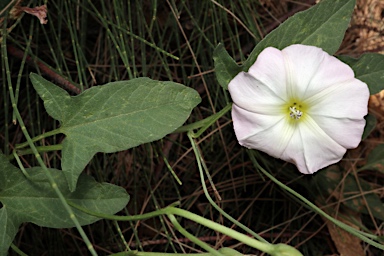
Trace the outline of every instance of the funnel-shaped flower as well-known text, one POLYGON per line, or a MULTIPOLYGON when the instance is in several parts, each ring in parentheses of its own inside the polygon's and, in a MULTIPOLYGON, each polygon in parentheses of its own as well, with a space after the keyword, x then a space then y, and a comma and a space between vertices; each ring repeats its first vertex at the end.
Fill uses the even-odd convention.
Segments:
POLYGON ((265 152, 272 156, 295 164, 301 173, 310 174, 322 168, 341 160, 347 149, 354 148, 360 143, 365 124, 364 117, 367 113, 367 107, 369 92, 367 85, 354 77, 354 73, 350 67, 317 47, 301 45, 292 45, 282 50, 270 47, 262 51, 248 72, 240 72, 229 84, 229 91, 233 100, 232 116, 236 135, 240 144, 248 148, 257 149, 265 152))

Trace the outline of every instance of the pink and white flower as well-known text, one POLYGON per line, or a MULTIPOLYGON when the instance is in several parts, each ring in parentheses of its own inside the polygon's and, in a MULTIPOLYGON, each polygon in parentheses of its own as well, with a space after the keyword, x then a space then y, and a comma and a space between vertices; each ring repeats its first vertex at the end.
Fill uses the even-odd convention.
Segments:
POLYGON ((247 72, 240 72, 229 84, 228 88, 234 103, 232 110, 232 115, 235 133, 240 144, 248 148, 255 149, 265 152, 272 156, 295 164, 301 173, 311 174, 329 165, 340 161, 347 149, 355 148, 360 143, 365 124, 369 94, 367 85, 354 77, 353 71, 349 66, 317 47, 302 45, 292 45, 280 50, 270 47, 263 50, 259 55, 256 61, 247 72))

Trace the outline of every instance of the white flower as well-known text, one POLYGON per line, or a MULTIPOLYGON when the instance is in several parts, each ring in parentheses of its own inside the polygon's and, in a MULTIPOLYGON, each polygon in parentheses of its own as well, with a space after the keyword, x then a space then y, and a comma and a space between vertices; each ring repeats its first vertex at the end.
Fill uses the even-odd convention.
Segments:
POLYGON ((341 160, 347 149, 354 148, 360 143, 365 124, 364 117, 367 113, 367 108, 369 93, 367 85, 354 77, 354 73, 350 67, 317 47, 301 45, 291 45, 282 50, 270 47, 263 50, 248 72, 241 72, 230 82, 228 87, 233 101, 232 115, 235 133, 240 144, 248 148, 257 149, 265 152, 272 156, 295 164, 301 173, 308 174, 313 173, 322 168, 341 160))

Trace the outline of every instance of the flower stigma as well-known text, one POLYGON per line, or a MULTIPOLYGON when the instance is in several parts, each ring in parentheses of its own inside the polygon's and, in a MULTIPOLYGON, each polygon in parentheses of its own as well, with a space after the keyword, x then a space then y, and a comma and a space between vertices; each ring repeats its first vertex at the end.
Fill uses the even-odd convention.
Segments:
POLYGON ((301 110, 296 107, 296 103, 294 103, 294 105, 289 107, 290 112, 290 116, 291 118, 296 120, 300 119, 303 113, 301 110))
POLYGON ((284 111, 289 118, 288 118, 292 124, 297 123, 295 122, 300 120, 300 123, 304 117, 304 115, 307 111, 308 109, 306 104, 302 101, 296 99, 292 99, 285 103, 284 105, 284 111))

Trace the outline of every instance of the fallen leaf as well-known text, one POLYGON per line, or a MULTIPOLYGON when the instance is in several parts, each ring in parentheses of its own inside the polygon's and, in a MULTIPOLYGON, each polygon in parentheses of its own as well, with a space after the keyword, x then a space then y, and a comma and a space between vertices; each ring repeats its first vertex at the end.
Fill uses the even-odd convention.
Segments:
POLYGON ((32 8, 26 7, 20 7, 21 10, 27 13, 37 17, 40 21, 41 24, 47 24, 48 20, 46 19, 47 17, 47 6, 45 5, 41 5, 43 6, 37 6, 32 8))

